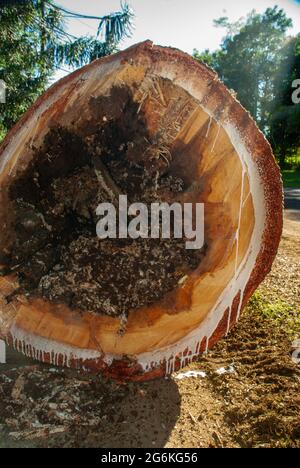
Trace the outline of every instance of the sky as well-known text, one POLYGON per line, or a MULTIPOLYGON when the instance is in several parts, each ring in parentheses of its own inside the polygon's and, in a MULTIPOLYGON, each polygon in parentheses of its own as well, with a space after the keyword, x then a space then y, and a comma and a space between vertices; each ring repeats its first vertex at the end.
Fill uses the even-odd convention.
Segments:
MULTIPOLYGON (((246 16, 253 8, 262 13, 268 7, 281 6, 293 20, 294 26, 290 31, 292 35, 300 32, 300 0, 166 0, 127 0, 135 13, 134 28, 132 38, 126 38, 119 47, 123 49, 133 44, 148 39, 159 45, 176 47, 188 53, 192 53, 195 48, 201 51, 207 48, 211 50, 217 49, 225 33, 224 29, 213 27, 213 20, 222 16, 228 16, 232 22, 246 16)), ((71 10, 89 15, 102 16, 120 9, 120 0, 57 0, 56 3, 71 10)), ((83 19, 85 20, 68 20, 68 32, 76 36, 85 35, 94 35, 97 30, 98 21, 83 19)), ((59 78, 65 74, 61 69, 54 78, 59 78)))

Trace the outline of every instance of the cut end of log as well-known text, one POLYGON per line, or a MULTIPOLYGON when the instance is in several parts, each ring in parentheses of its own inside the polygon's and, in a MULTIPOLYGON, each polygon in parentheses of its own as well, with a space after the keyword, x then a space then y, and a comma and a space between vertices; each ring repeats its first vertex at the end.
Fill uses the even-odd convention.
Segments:
POLYGON ((219 80, 213 71, 178 50, 156 46, 148 41, 114 55, 98 60, 56 83, 39 99, 10 132, 0 148, 0 218, 2 229, 0 240, 0 336, 21 352, 42 362, 102 372, 116 379, 144 380, 168 374, 189 363, 215 344, 236 322, 249 298, 269 271, 277 251, 282 229, 282 186, 280 174, 270 146, 249 115, 219 80), (205 248, 187 254, 182 241, 159 243, 159 247, 144 242, 106 244, 96 238, 96 206, 101 202, 117 203, 120 194, 126 193, 130 201, 158 202, 203 203, 205 208, 205 248))

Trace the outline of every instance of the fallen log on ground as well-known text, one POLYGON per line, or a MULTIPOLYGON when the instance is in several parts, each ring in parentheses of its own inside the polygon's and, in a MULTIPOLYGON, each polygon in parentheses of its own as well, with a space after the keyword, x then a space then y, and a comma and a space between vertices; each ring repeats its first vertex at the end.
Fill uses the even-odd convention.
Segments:
POLYGON ((40 98, 8 134, 0 149, 0 219, 2 228, 0 242, 0 334, 9 345, 38 360, 57 365, 100 371, 117 378, 142 380, 163 375, 185 365, 210 348, 235 324, 249 298, 269 271, 277 251, 282 229, 282 187, 279 169, 276 164, 270 146, 249 115, 220 81, 214 72, 182 52, 145 42, 120 53, 96 61, 56 83, 40 98), (201 249, 187 251, 181 239, 99 240, 96 236, 96 206, 103 201, 114 203, 122 192, 131 201, 156 202, 205 203, 205 244, 201 249))

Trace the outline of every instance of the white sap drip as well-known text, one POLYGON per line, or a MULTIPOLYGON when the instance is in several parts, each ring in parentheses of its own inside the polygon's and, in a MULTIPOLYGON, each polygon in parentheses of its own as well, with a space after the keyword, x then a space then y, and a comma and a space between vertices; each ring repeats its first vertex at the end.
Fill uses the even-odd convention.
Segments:
MULTIPOLYGON (((242 172, 242 176, 240 196, 239 211, 238 225, 236 233, 236 243, 235 266, 235 272, 234 279, 237 280, 238 259, 239 251, 239 242, 241 225, 242 217, 242 212, 244 204, 244 199, 243 199, 245 180, 246 172, 243 166, 242 172)), ((232 311, 234 298, 230 306, 228 315, 227 326, 226 334, 228 334, 230 327, 232 315, 232 311)), ((243 299, 243 295, 241 289, 240 292, 240 298, 238 308, 237 317, 239 317, 243 299)))
POLYGON ((211 127, 213 120, 211 116, 210 117, 208 122, 208 126, 206 134, 206 138, 208 138, 211 127))
POLYGON ((32 149, 33 149, 33 143, 38 133, 38 123, 40 119, 40 117, 39 115, 36 119, 35 128, 29 143, 29 148, 32 149))
POLYGON ((235 266, 235 277, 236 279, 238 262, 239 246, 239 241, 241 225, 242 216, 243 202, 244 184, 246 171, 243 167, 242 173, 241 190, 240 197, 238 221, 238 225, 236 233, 236 247, 235 266))
POLYGON ((20 328, 14 325, 10 331, 13 341, 13 345, 16 350, 23 353, 28 357, 35 359, 44 363, 48 354, 49 356, 50 364, 57 366, 61 363, 66 367, 70 367, 72 360, 78 361, 95 360, 101 358, 102 354, 96 350, 80 349, 52 341, 48 339, 32 335, 26 332, 20 328))
POLYGON ((213 144, 211 151, 212 152, 214 152, 217 141, 218 140, 221 128, 221 126, 219 122, 218 124, 218 130, 214 141, 213 144))
POLYGON ((243 202, 243 208, 245 206, 247 202, 251 195, 251 192, 249 191, 243 202))

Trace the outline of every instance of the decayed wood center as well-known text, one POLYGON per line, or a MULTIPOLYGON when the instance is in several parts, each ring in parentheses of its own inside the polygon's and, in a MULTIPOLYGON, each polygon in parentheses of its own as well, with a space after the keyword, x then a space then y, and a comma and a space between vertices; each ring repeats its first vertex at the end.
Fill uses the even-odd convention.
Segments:
POLYGON ((11 131, 0 148, 0 219, 1 223, 0 334, 8 343, 28 355, 45 362, 97 370, 118 378, 144 379, 162 375, 184 365, 213 345, 237 320, 247 300, 271 268, 282 230, 282 190, 280 174, 269 145, 250 117, 211 70, 179 51, 159 47, 147 42, 110 57, 96 61, 57 83, 46 92, 11 131), (158 253, 152 254, 153 245, 118 245, 104 266, 104 257, 110 247, 95 238, 95 208, 100 201, 115 201, 121 192, 126 192, 131 201, 202 202, 205 206, 205 248, 198 252, 185 252, 180 243, 160 245, 158 253), (85 269, 81 251, 93 257, 85 269), (140 252, 135 263, 129 264, 135 251, 140 252), (123 269, 113 258, 121 259, 125 258, 123 269), (165 259, 155 269, 155 258, 165 259), (96 255, 99 247, 103 257, 96 255))

